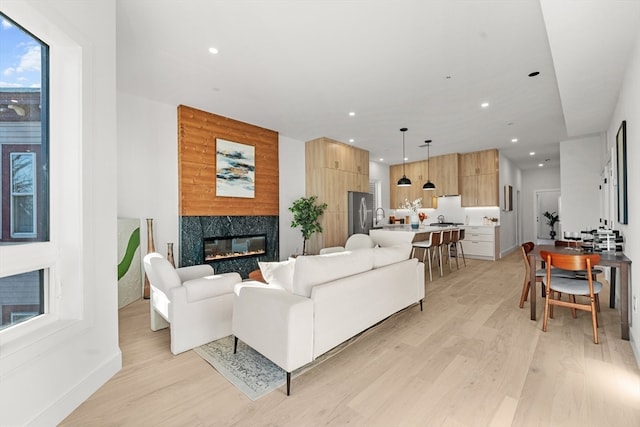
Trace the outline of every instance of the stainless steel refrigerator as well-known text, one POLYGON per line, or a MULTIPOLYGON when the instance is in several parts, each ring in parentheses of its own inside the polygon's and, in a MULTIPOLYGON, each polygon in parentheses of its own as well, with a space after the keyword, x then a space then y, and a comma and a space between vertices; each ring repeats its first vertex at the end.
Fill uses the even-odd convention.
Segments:
POLYGON ((348 236, 359 233, 364 234, 369 234, 369 231, 373 225, 373 195, 369 193, 359 192, 348 192, 348 236))

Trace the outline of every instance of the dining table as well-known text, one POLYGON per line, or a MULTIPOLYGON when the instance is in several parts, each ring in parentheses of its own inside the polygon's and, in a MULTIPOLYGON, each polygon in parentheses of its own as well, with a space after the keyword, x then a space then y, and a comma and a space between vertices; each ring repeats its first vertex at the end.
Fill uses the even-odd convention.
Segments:
MULTIPOLYGON (((610 308, 615 308, 615 287, 616 269, 620 269, 620 306, 621 328, 621 338, 624 340, 629 340, 629 268, 632 261, 621 252, 595 252, 600 256, 600 260, 597 265, 611 268, 610 293, 610 308)), ((588 253, 579 248, 571 247, 563 247, 552 245, 536 245, 528 255, 530 266, 530 283, 535 285, 536 281, 536 265, 537 261, 541 261, 544 266, 544 261, 540 255, 543 250, 552 253, 569 254, 588 253)), ((530 288, 530 298, 529 296, 531 315, 531 320, 536 320, 536 287, 533 285, 530 288)))

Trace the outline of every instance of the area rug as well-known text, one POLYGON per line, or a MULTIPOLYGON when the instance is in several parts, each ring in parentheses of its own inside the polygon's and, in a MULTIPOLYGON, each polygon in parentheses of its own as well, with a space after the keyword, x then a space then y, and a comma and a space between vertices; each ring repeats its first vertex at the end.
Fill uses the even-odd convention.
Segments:
MULTIPOLYGON (((193 349, 197 354, 210 364, 232 384, 240 390, 253 401, 286 384, 286 372, 268 359, 241 341, 238 344, 237 353, 233 355, 233 337, 229 336, 193 349)), ((375 326, 348 340, 317 358, 312 362, 292 372, 292 379, 332 357, 354 343, 372 330, 375 326)))
POLYGON ((233 337, 229 336, 193 349, 196 353, 211 365, 231 383, 244 393, 248 397, 254 401, 274 390, 286 384, 286 375, 285 371, 253 349, 241 342, 238 343, 237 353, 233 355, 233 337))

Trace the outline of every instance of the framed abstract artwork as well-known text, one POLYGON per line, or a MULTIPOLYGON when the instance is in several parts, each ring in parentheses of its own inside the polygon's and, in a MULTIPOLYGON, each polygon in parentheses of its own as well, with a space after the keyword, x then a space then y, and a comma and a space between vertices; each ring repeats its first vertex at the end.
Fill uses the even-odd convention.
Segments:
POLYGON ((617 197, 618 222, 622 224, 628 224, 627 182, 627 152, 626 147, 627 143, 626 138, 626 121, 623 120, 616 135, 617 163, 617 188, 618 192, 617 197))
POLYGON ((216 139, 216 195, 227 197, 255 198, 255 147, 250 145, 242 144, 221 139, 216 139))

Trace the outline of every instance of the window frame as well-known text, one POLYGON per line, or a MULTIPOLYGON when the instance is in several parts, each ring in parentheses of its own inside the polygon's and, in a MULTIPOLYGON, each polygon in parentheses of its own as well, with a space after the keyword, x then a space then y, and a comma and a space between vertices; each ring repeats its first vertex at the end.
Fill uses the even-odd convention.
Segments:
POLYGON ((5 372, 11 372, 50 349, 56 348, 62 340, 81 334, 91 326, 91 320, 85 312, 85 291, 82 285, 85 272, 82 267, 85 257, 83 250, 83 215, 85 207, 83 203, 83 155, 90 155, 83 150, 83 115, 88 113, 83 107, 83 101, 88 94, 83 92, 83 87, 91 87, 90 67, 86 75, 84 68, 88 66, 82 57, 90 53, 69 35, 51 23, 50 19, 25 2, 11 2, 3 6, 3 14, 48 46, 47 59, 47 78, 42 80, 41 91, 48 94, 49 104, 42 103, 42 110, 48 113, 41 120, 43 140, 49 141, 48 150, 49 167, 45 185, 49 188, 46 202, 49 207, 49 225, 46 231, 45 241, 0 245, 0 277, 33 271, 42 270, 45 289, 45 313, 41 315, 0 331, 0 340, 3 344, 0 359, 5 372))

